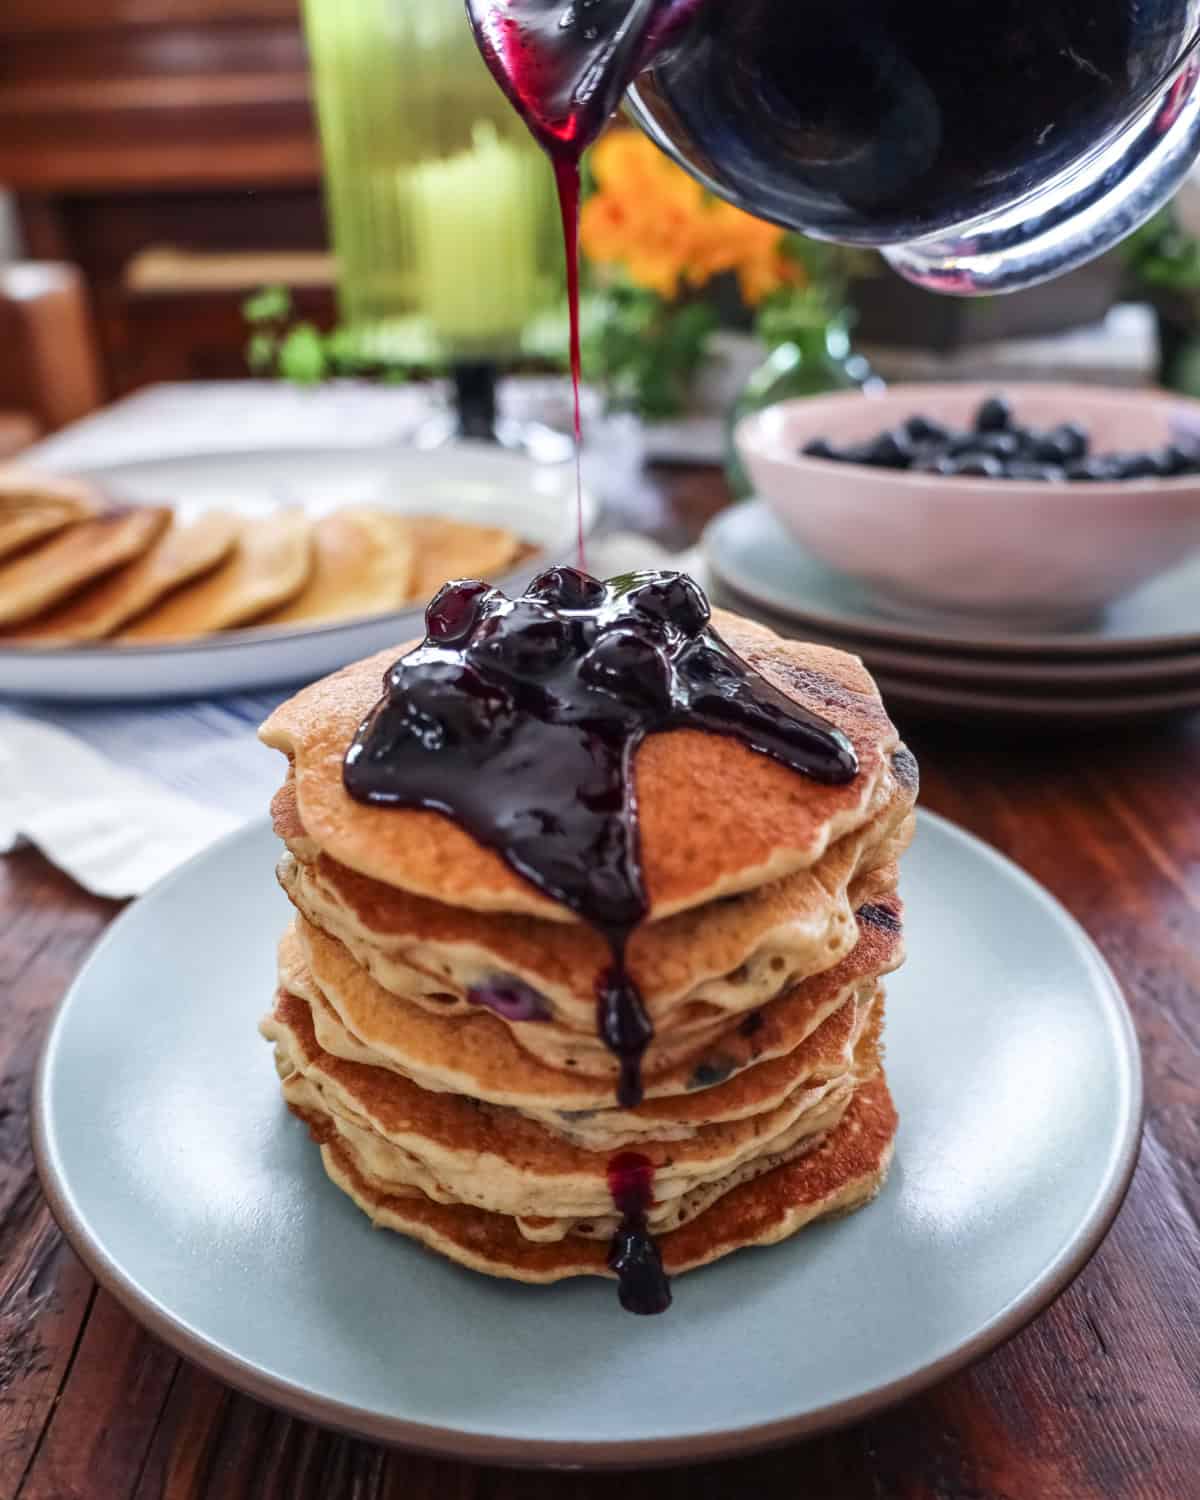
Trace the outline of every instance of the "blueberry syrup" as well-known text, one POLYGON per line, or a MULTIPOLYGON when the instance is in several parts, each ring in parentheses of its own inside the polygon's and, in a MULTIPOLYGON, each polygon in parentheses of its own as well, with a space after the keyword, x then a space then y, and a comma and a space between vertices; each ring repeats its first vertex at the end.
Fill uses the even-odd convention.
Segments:
POLYGON ((682 23, 704 0, 466 0, 468 17, 482 56, 503 92, 552 162, 559 198, 566 258, 576 458, 579 567, 585 565, 582 515, 578 247, 581 159, 617 107, 630 81, 677 33, 682 23))
POLYGON ((561 156, 553 160, 562 223, 566 261, 569 319, 569 353, 572 384, 576 482, 577 561, 581 570, 586 564, 582 495, 582 435, 580 390, 581 380, 581 350, 579 304, 578 245, 580 206, 580 178, 578 160, 561 156))
MULTIPOLYGON (((539 890, 570 908, 605 938, 612 959, 596 980, 597 1032, 620 1062, 617 1104, 633 1109, 642 1099, 641 1062, 654 1030, 625 960, 629 937, 649 910, 640 861, 633 762, 646 734, 690 726, 729 737, 817 781, 840 785, 853 779, 859 766, 853 747, 842 731, 790 700, 734 652, 711 627, 708 599, 691 578, 676 572, 635 572, 603 582, 565 565, 547 570, 516 600, 477 580, 448 582, 428 605, 424 643, 394 664, 385 677, 383 696, 364 721, 344 760, 344 783, 350 796, 365 803, 435 810, 453 819, 539 890)), ((636 1212, 622 1205, 623 1222, 612 1251, 625 1305, 651 1312, 655 1285, 665 1288, 657 1252, 636 1212)), ((470 996, 513 1021, 540 1019, 529 988, 505 977, 470 996)))
POLYGON ((609 1192, 622 1220, 610 1244, 607 1262, 618 1278, 619 1299, 623 1308, 638 1315, 652 1315, 666 1311, 672 1300, 669 1280, 664 1272, 659 1248, 647 1226, 647 1214, 653 1200, 654 1165, 646 1156, 634 1152, 622 1152, 611 1158, 606 1169, 609 1192))

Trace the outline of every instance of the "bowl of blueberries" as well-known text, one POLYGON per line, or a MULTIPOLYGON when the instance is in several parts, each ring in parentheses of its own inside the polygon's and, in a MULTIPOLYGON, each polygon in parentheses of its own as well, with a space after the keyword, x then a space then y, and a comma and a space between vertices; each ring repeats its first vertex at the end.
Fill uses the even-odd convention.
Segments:
POLYGON ((740 456, 759 494, 808 553, 867 586, 881 604, 906 613, 953 612, 1042 627, 1078 623, 1200 548, 1200 404, 1168 393, 1053 384, 1018 385, 1006 392, 967 383, 902 385, 877 392, 851 392, 786 401, 742 419, 735 434, 740 456))

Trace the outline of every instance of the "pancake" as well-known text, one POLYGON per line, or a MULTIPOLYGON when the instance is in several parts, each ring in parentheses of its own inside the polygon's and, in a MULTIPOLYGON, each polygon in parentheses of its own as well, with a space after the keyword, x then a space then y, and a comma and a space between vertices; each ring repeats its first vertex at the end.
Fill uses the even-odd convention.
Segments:
POLYGON ((170 523, 170 511, 160 507, 140 507, 115 510, 73 523, 31 551, 25 551, 0 566, 0 626, 8 626, 32 619, 81 587, 146 553, 170 523))
MULTIPOLYGON (((668 1233, 705 1210, 723 1194, 816 1147, 840 1121, 856 1088, 880 1071, 880 1037, 883 1021, 883 998, 857 1008, 852 1042, 842 1070, 826 1079, 812 1080, 800 1096, 793 1096, 793 1123, 727 1172, 654 1204, 647 1219, 656 1234, 668 1233)), ((437 1201, 453 1201, 444 1190, 430 1192, 426 1184, 407 1173, 407 1163, 393 1156, 389 1145, 332 1114, 327 1115, 369 1186, 387 1192, 408 1192, 414 1185, 437 1201)), ((545 1242, 572 1234, 609 1240, 621 1223, 614 1204, 606 1212, 581 1220, 578 1216, 516 1215, 516 1222, 524 1238, 545 1242)), ((611 1159, 612 1145, 605 1148, 606 1159, 611 1159)))
POLYGON ((9 465, 0 468, 0 518, 44 505, 70 509, 80 520, 104 508, 104 501, 98 492, 83 481, 20 466, 9 465))
POLYGON ((343 973, 341 983, 319 983, 304 954, 309 945, 288 933, 281 944, 279 985, 308 1003, 318 1044, 330 1055, 397 1073, 432 1092, 452 1092, 512 1108, 563 1138, 588 1149, 607 1149, 649 1138, 682 1139, 709 1124, 747 1117, 780 1104, 800 1085, 833 1079, 845 1072, 862 1023, 880 991, 880 972, 853 973, 849 965, 834 979, 812 979, 753 1016, 753 1024, 734 1034, 740 1048, 724 1034, 675 1066, 649 1075, 647 1099, 631 1110, 614 1107, 612 1085, 527 1055, 505 1024, 485 1014, 469 1018, 434 1018, 385 1001, 382 1018, 362 1002, 362 986, 343 973), (365 1024, 360 1031, 347 1024, 346 1015, 365 1024), (376 1033, 368 1023, 383 1019, 376 1033))
MULTIPOLYGON (((386 990, 420 1002, 428 997, 437 1011, 463 1011, 494 988, 527 987, 541 1014, 584 1033, 594 1033, 594 982, 609 960, 603 940, 590 928, 453 908, 370 881, 323 855, 308 864, 285 856, 278 869, 279 881, 298 910, 316 926, 338 939, 386 990)), ((733 1018, 769 1000, 790 985, 837 964, 857 939, 849 893, 855 882, 879 864, 889 864, 907 844, 913 823, 906 803, 835 844, 816 866, 707 907, 689 910, 635 930, 626 960, 656 1028, 662 1032, 690 1017, 712 1020, 721 1011, 733 1018)))
POLYGON ((405 516, 403 520, 406 526, 413 558, 412 597, 424 605, 446 581, 459 578, 492 579, 515 563, 524 547, 517 535, 503 529, 455 521, 445 517, 405 516))
POLYGON ((0 468, 0 559, 6 558, 26 547, 50 537, 73 522, 98 514, 105 507, 102 498, 82 482, 16 468, 0 468))
MULTIPOLYGON (((741 1248, 777 1244, 817 1219, 847 1213, 869 1202, 883 1185, 891 1159, 898 1118, 884 1079, 879 1073, 856 1090, 838 1126, 815 1148, 727 1192, 714 1205, 659 1240, 665 1268, 671 1275, 694 1269, 741 1248)), ((437 1203, 420 1194, 387 1194, 369 1186, 327 1119, 316 1116, 305 1120, 318 1142, 327 1174, 378 1226, 393 1229, 478 1272, 534 1283, 547 1283, 578 1275, 610 1276, 604 1242, 575 1235, 547 1243, 531 1243, 510 1218, 468 1206, 437 1203)))
POLYGON ((235 545, 239 523, 227 513, 212 511, 189 523, 173 522, 162 536, 141 556, 79 592, 54 609, 4 636, 20 643, 56 645, 65 642, 103 639, 174 589, 216 567, 235 545))
POLYGON ((325 1028, 334 1052, 398 1071, 428 1089, 441 1089, 520 1109, 574 1136, 631 1139, 660 1127, 734 1117, 793 1086, 803 1075, 807 1059, 800 1045, 853 997, 873 994, 878 978, 899 966, 903 953, 899 901, 881 897, 859 920, 860 940, 839 966, 794 987, 731 1029, 725 1021, 715 1041, 688 1049, 678 1061, 661 1062, 660 1042, 651 1043, 644 1074, 646 1100, 631 1112, 613 1109, 613 1062, 602 1048, 593 1055, 609 1069, 592 1074, 542 1057, 530 1049, 547 1029, 546 1023, 510 1023, 479 1007, 464 1015, 433 1015, 388 995, 358 967, 340 944, 301 920, 280 946, 280 984, 314 1003, 319 1027, 326 1006, 338 1023, 325 1028), (739 1080, 747 1068, 757 1075, 752 1086, 739 1080), (762 1064, 783 1064, 768 1074, 762 1064))
POLYGON ((363 507, 343 510, 320 518, 313 527, 313 569, 307 584, 293 600, 259 619, 258 625, 282 626, 363 617, 397 610, 413 597, 415 569, 414 543, 409 518, 393 513, 363 507))
MULTIPOLYGON (((799 774, 731 738, 689 729, 652 734, 641 744, 635 762, 642 869, 653 920, 814 866, 832 843, 874 817, 915 774, 915 765, 899 743, 870 676, 857 659, 837 650, 783 640, 767 629, 716 610, 713 623, 731 645, 791 700, 835 722, 855 744, 860 772, 847 784, 827 785, 799 774)), ((259 731, 263 742, 291 757, 294 765, 297 806, 303 827, 322 852, 362 875, 447 905, 534 915, 565 922, 576 920, 567 908, 543 895, 446 816, 426 810, 375 807, 352 800, 342 784, 342 762, 359 724, 379 698, 384 675, 400 652, 382 652, 310 686, 277 709, 259 731)))
MULTIPOLYGON (((274 1012, 263 1022, 263 1034, 276 1043, 297 1074, 319 1093, 324 1111, 360 1127, 420 1165, 419 1184, 426 1192, 430 1183, 454 1201, 476 1203, 492 1212, 592 1219, 613 1215, 607 1172, 610 1154, 583 1150, 512 1111, 451 1094, 427 1092, 394 1073, 337 1058, 323 1051, 316 1039, 308 1006, 299 998, 280 991, 274 1012)), ((672 1202, 692 1190, 721 1182, 756 1158, 789 1149, 806 1131, 806 1114, 835 1083, 822 1082, 809 1089, 800 1086, 779 1105, 751 1117, 705 1126, 686 1139, 667 1142, 641 1141, 638 1149, 655 1167, 655 1202, 647 1214, 652 1229, 668 1221, 672 1202)))
MULTIPOLYGON (((774 1140, 769 1153, 749 1158, 717 1180, 703 1182, 656 1205, 648 1214, 648 1225, 656 1236, 668 1233, 703 1211, 732 1189, 816 1147, 839 1122, 853 1094, 853 1082, 849 1079, 826 1089, 787 1131, 774 1140)), ((288 1074, 282 1091, 290 1109, 305 1117, 323 1116, 368 1186, 382 1193, 408 1195, 415 1191, 434 1201, 455 1204, 461 1201, 416 1157, 392 1147, 363 1125, 326 1109, 321 1096, 300 1073, 288 1074)), ((525 1239, 545 1243, 576 1235, 589 1239, 609 1240, 619 1227, 620 1218, 610 1201, 604 1214, 556 1214, 548 1211, 536 1214, 509 1214, 525 1239)), ((498 1212, 488 1204, 470 1204, 498 1212)))
POLYGON ((8 558, 63 531, 69 525, 82 518, 81 513, 74 508, 54 503, 44 503, 22 509, 15 507, 0 512, 0 559, 8 558))
POLYGON ((185 585, 124 629, 118 638, 125 642, 150 643, 187 639, 246 624, 298 596, 310 576, 312 565, 312 524, 300 510, 287 509, 241 524, 237 540, 228 558, 201 580, 185 585))

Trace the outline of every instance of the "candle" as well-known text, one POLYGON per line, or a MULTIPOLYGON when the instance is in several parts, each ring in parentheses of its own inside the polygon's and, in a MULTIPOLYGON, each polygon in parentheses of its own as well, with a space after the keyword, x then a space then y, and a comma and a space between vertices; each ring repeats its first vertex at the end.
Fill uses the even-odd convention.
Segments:
POLYGON ((539 155, 532 157, 525 146, 502 140, 491 121, 480 121, 473 127, 471 148, 402 171, 400 191, 410 219, 414 257, 412 294, 438 335, 456 347, 515 347, 520 331, 546 300, 538 265, 538 235, 544 223, 548 170, 539 155))

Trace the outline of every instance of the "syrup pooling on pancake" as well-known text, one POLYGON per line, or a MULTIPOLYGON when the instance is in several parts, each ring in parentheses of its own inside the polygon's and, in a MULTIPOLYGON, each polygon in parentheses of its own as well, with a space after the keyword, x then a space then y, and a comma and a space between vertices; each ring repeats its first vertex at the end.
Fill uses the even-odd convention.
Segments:
POLYGON ((426 640, 388 672, 384 696, 362 725, 344 763, 345 789, 359 801, 434 809, 460 822, 480 843, 497 850, 515 871, 598 929, 609 945, 613 963, 597 980, 598 1030, 622 1064, 619 1103, 633 1108, 641 1097, 640 1061, 654 1031, 625 965, 625 945, 649 909, 638 854, 637 813, 632 767, 636 747, 652 732, 689 726, 728 736, 812 778, 835 785, 850 781, 858 771, 854 749, 842 731, 790 700, 732 651, 710 626, 708 601, 692 580, 678 573, 633 573, 603 583, 575 569, 557 568, 541 575, 518 601, 475 581, 448 584, 428 606, 426 640))

